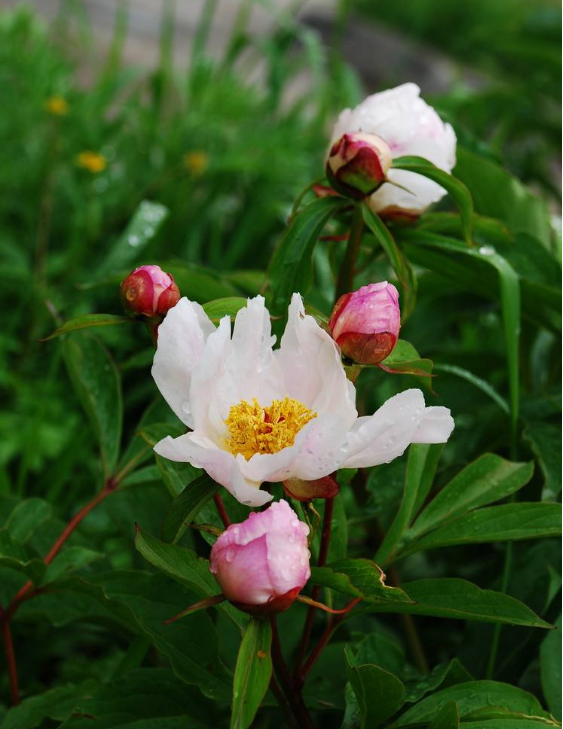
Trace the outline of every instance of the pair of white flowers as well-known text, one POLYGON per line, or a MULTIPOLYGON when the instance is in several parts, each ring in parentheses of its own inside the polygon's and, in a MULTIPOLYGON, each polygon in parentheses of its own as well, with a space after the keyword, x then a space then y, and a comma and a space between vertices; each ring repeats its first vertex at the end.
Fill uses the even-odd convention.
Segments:
MULTIPOLYGON (((422 391, 413 388, 391 398, 371 416, 357 417, 355 386, 347 379, 337 344, 305 311, 300 295, 294 294, 289 310, 289 319, 278 349, 274 350, 269 315, 262 297, 253 298, 237 314, 232 334, 230 318, 225 316, 216 328, 200 305, 184 298, 170 310, 160 328, 153 370, 154 379, 171 408, 191 432, 174 439, 167 437, 155 446, 155 452, 170 460, 189 463, 204 470, 239 501, 250 506, 261 506, 273 498, 260 484, 291 479, 317 480, 343 468, 369 467, 388 462, 403 454, 410 443, 439 443, 447 440, 454 426, 449 410, 443 407, 426 407, 422 391)), ((406 85, 370 97, 354 110, 343 111, 333 132, 333 141, 346 133, 358 131, 376 134, 387 142, 393 156, 421 155, 449 173, 455 162, 455 135, 450 126, 443 123, 434 110, 418 97, 419 89, 413 84, 406 85)), ((386 183, 372 195, 370 204, 377 210, 400 208, 418 213, 445 194, 441 186, 416 174, 390 169, 389 178, 409 189, 410 193, 386 183)))

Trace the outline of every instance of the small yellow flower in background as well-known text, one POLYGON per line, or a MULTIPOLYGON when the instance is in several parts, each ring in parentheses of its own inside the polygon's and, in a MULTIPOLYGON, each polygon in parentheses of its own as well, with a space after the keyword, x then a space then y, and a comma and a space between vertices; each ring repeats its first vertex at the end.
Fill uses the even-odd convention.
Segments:
POLYGON ((79 154, 76 159, 76 164, 80 167, 87 170, 93 174, 97 174, 103 171, 106 167, 107 163, 105 158, 100 154, 90 151, 84 151, 79 154))
POLYGON ((45 103, 45 109, 51 114, 57 116, 65 116, 69 110, 69 106, 67 101, 63 97, 57 96, 51 96, 45 103))
POLYGON ((209 162, 209 157, 205 152, 199 151, 186 153, 183 157, 183 161, 184 165, 193 175, 198 176, 202 174, 207 169, 209 162))

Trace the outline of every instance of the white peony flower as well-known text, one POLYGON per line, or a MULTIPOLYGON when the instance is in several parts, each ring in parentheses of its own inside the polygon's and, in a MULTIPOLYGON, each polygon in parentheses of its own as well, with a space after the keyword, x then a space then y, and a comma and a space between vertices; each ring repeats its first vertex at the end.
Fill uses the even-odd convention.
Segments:
POLYGON ((390 398, 374 415, 358 418, 355 406, 355 387, 346 377, 337 345, 304 309, 300 294, 293 294, 288 321, 279 349, 273 350, 269 313, 261 296, 252 299, 237 314, 232 334, 229 316, 223 318, 216 329, 200 305, 183 298, 168 313, 159 330, 158 343, 152 373, 160 391, 178 417, 192 431, 177 438, 166 437, 155 446, 155 452, 166 458, 200 467, 242 503, 257 507, 271 500, 271 495, 258 489, 263 482, 279 482, 291 478, 314 480, 328 475, 338 469, 379 465, 402 455, 409 444, 446 442, 454 426, 449 410, 443 407, 425 407, 423 393, 415 388, 390 398))
MULTIPOLYGON (((360 132, 378 135, 385 140, 391 151, 392 158, 410 155, 424 157, 449 174, 455 165, 456 137, 452 126, 444 123, 432 107, 419 97, 420 89, 415 83, 407 83, 395 88, 371 95, 352 110, 347 108, 340 114, 331 138, 331 146, 345 133, 360 132)), ((383 184, 370 198, 370 205, 375 212, 390 213, 402 211, 408 214, 418 215, 430 205, 440 200, 447 192, 436 183, 413 172, 391 169, 387 176, 393 181, 407 188, 410 192, 388 184, 383 184)))

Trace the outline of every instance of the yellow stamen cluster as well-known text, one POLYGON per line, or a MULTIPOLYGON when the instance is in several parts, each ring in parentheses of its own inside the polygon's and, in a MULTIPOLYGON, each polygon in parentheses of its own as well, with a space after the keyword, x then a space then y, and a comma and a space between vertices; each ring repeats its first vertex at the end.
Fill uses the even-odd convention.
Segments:
POLYGON ((53 96, 48 99, 45 103, 45 109, 51 114, 57 116, 65 116, 68 112, 69 107, 67 102, 64 98, 57 96, 53 96))
POLYGON ((296 436, 303 426, 318 415, 296 399, 287 397, 282 400, 274 400, 269 406, 261 407, 255 397, 251 403, 243 399, 239 404, 231 407, 226 423, 230 434, 226 441, 227 449, 234 455, 241 454, 247 460, 257 453, 268 454, 275 453, 293 444, 296 436))
POLYGON ((102 172, 106 167, 106 159, 100 154, 90 151, 84 151, 79 154, 76 159, 76 164, 80 167, 85 169, 94 174, 102 172))
POLYGON ((186 153, 183 157, 184 166, 195 176, 201 175, 207 169, 209 162, 209 157, 205 152, 199 151, 193 151, 195 152, 186 153))

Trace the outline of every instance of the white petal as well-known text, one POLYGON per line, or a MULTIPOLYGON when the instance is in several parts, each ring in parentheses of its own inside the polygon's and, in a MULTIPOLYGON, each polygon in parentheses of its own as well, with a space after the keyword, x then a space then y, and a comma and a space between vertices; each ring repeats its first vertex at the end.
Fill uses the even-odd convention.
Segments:
POLYGON ((265 491, 259 491, 259 483, 254 483, 244 478, 235 457, 226 451, 221 450, 209 439, 196 433, 189 433, 175 438, 168 437, 160 441, 154 448, 155 452, 168 459, 179 462, 187 462, 198 468, 203 468, 213 480, 222 485, 241 503, 251 506, 260 506, 271 500, 272 496, 265 491))
POLYGON ((427 407, 424 411, 422 421, 412 440, 413 443, 422 443, 429 444, 446 442, 454 429, 455 425, 449 409, 444 407, 427 407))
POLYGON ((216 329, 200 305, 183 297, 168 313, 159 328, 157 349, 152 369, 152 374, 161 393, 180 420, 190 427, 193 427, 193 419, 189 405, 189 391, 192 372, 201 358, 207 338, 216 329))
POLYGON ((391 398, 371 416, 359 418, 348 436, 349 454, 342 466, 347 468, 373 466, 391 461, 402 454, 412 441, 424 417, 424 397, 420 390, 410 389, 391 398))
POLYGON ((339 416, 332 414, 324 414, 311 421, 298 432, 293 445, 272 454, 256 454, 248 462, 241 456, 237 456, 241 471, 247 480, 259 482, 279 482, 291 477, 313 480, 328 475, 339 468, 347 453, 346 443, 347 433, 339 416))
POLYGON ((289 309, 288 321, 279 349, 273 354, 283 369, 284 387, 285 394, 300 401, 320 415, 326 413, 333 413, 339 415, 346 430, 350 427, 358 415, 355 406, 355 389, 347 379, 341 360, 340 351, 330 335, 321 328, 311 316, 305 314, 302 300, 300 294, 294 294, 289 309))

